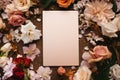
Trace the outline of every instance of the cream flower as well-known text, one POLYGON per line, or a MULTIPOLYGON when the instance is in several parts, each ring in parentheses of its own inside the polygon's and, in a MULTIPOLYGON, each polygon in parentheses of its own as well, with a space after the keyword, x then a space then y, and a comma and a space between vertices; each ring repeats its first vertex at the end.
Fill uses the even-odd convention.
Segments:
POLYGON ((18 10, 23 11, 23 12, 28 11, 28 10, 30 7, 30 0, 14 0, 13 2, 15 6, 18 10))
POLYGON ((6 43, 6 44, 2 46, 0 50, 3 52, 8 53, 12 48, 12 47, 11 43, 6 43))
POLYGON ((112 21, 105 23, 104 22, 100 23, 100 24, 102 30, 102 34, 109 37, 118 37, 116 33, 118 31, 120 31, 120 14, 116 15, 116 16, 112 21))
POLYGON ((6 27, 5 22, 4 24, 1 18, 0 19, 0 29, 2 29, 6 27))
POLYGON ((89 68, 85 66, 81 66, 81 68, 80 66, 77 72, 76 72, 73 78, 73 80, 90 80, 91 76, 91 72, 89 68))
POLYGON ((110 68, 110 77, 114 80, 120 80, 120 66, 117 64, 116 64, 111 67, 110 68))
POLYGON ((0 67, 4 67, 6 64, 8 60, 8 57, 4 56, 0 57, 0 67))
POLYGON ((41 31, 34 28, 36 28, 35 24, 34 26, 32 22, 27 23, 29 24, 23 25, 22 25, 21 29, 22 35, 21 33, 21 38, 22 40, 25 44, 33 41, 33 40, 37 40, 40 39, 41 33, 41 31))
POLYGON ((97 0, 90 2, 86 4, 86 8, 85 9, 84 14, 86 18, 86 19, 90 19, 94 21, 99 23, 102 22, 107 22, 113 18, 114 18, 115 14, 112 10, 112 6, 114 6, 110 3, 108 3, 102 0, 101 1, 97 0))
POLYGON ((52 71, 49 67, 46 67, 40 66, 37 71, 36 80, 51 80, 50 73, 51 75, 52 71))

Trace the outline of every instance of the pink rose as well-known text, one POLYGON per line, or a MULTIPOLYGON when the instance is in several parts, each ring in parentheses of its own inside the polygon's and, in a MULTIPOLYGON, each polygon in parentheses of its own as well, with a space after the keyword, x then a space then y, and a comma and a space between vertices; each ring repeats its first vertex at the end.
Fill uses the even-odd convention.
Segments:
POLYGON ((10 22, 8 23, 14 26, 20 26, 21 25, 25 22, 25 18, 24 18, 20 15, 11 15, 8 20, 10 22))
POLYGON ((110 58, 112 54, 111 53, 108 49, 107 46, 97 46, 95 47, 94 47, 93 51, 89 51, 89 53, 83 53, 82 58, 88 62, 88 63, 97 62, 101 61, 102 60, 110 58))
POLYGON ((62 75, 66 73, 66 72, 65 68, 61 67, 59 67, 57 71, 59 75, 62 75))

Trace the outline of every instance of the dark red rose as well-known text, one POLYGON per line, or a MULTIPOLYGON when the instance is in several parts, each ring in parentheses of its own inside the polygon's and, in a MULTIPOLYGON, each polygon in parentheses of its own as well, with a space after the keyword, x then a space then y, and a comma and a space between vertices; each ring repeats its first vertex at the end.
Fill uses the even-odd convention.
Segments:
POLYGON ((29 67, 31 62, 31 60, 26 58, 24 58, 24 65, 25 67, 29 67))
POLYGON ((31 60, 27 58, 21 57, 17 58, 16 57, 13 61, 13 64, 14 62, 17 66, 21 67, 25 67, 23 68, 28 67, 29 67, 31 62, 31 60))
POLYGON ((13 70, 13 75, 15 79, 16 80, 23 80, 24 76, 24 72, 22 68, 15 67, 13 70))

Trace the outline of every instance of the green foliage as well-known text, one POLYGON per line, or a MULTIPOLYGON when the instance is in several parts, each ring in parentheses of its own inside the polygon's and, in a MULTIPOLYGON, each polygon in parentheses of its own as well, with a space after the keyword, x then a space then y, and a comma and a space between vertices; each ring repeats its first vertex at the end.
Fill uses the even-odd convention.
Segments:
POLYGON ((113 8, 112 8, 115 13, 117 11, 117 7, 116 0, 111 0, 112 4, 113 4, 113 8))
POLYGON ((109 71, 110 67, 116 63, 116 57, 115 52, 113 48, 110 48, 111 53, 112 51, 112 55, 111 59, 105 60, 98 63, 97 64, 98 69, 98 73, 95 74, 95 73, 92 74, 93 78, 93 80, 109 80, 109 71))
POLYGON ((46 8, 52 3, 56 1, 57 0, 40 0, 40 3, 41 1, 44 5, 44 8, 46 8))

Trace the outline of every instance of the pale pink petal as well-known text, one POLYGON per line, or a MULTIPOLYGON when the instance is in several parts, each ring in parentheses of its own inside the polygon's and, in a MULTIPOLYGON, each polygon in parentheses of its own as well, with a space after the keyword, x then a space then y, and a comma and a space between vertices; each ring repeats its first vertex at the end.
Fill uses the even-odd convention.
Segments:
POLYGON ((29 47, 30 50, 35 50, 36 48, 36 44, 30 44, 29 47))
POLYGON ((36 47, 34 54, 36 54, 36 55, 40 54, 40 50, 37 48, 36 47))
POLYGON ((29 48, 27 47, 23 47, 23 53, 26 54, 29 52, 29 48))
POLYGON ((90 54, 88 53, 90 52, 84 52, 82 56, 82 57, 84 60, 88 60, 88 59, 92 58, 90 54))

